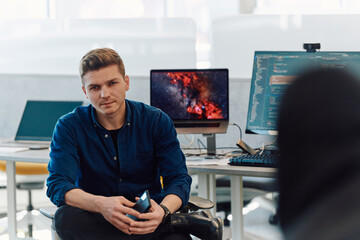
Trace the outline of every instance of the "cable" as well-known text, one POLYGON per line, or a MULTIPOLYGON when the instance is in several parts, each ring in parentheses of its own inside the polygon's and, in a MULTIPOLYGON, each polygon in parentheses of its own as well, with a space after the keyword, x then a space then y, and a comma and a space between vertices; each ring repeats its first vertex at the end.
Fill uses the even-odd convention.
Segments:
POLYGON ((181 147, 184 149, 189 149, 191 145, 192 146, 194 143, 194 141, 195 139, 193 134, 191 134, 191 139, 189 139, 188 134, 186 134, 182 137, 186 138, 184 139, 189 142, 186 146, 186 144, 181 144, 181 147))
POLYGON ((199 151, 200 149, 201 151, 200 143, 202 145, 204 149, 208 149, 207 148, 202 141, 198 138, 197 141, 199 151))
POLYGON ((242 132, 241 128, 238 124, 234 123, 229 123, 229 125, 233 125, 237 127, 238 127, 240 134, 240 139, 242 139, 242 132))
POLYGON ((259 149, 260 151, 259 155, 260 153, 260 155, 265 151, 267 146, 271 146, 272 145, 276 142, 277 138, 276 136, 271 142, 266 144, 264 143, 263 143, 261 148, 259 149))
POLYGON ((266 145, 267 146, 273 145, 277 140, 277 138, 276 136, 273 140, 273 141, 266 145))

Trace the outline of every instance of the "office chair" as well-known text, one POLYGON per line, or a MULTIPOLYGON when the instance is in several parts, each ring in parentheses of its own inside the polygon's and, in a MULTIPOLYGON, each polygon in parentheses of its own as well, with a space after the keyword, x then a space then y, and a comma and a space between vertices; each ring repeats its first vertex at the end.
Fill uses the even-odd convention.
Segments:
MULTIPOLYGON (((22 190, 26 190, 28 193, 28 202, 26 210, 28 212, 23 216, 24 221, 27 217, 31 217, 32 215, 31 211, 35 209, 34 208, 32 202, 32 195, 31 191, 37 189, 43 189, 45 181, 48 175, 47 164, 45 163, 36 163, 16 162, 15 167, 16 165, 16 185, 17 189, 22 190)), ((33 226, 32 222, 29 222, 27 228, 28 226, 28 234, 31 238, 33 234, 33 226)), ((0 171, 6 172, 6 161, 0 161, 0 171)))

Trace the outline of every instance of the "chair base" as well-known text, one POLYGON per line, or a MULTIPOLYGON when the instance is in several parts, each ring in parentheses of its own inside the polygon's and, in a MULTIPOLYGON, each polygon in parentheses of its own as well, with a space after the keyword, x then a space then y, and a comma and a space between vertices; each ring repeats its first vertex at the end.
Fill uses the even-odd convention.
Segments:
MULTIPOLYGON (((42 229, 46 229, 46 226, 44 222, 40 218, 40 212, 37 210, 33 210, 30 212, 26 210, 22 210, 22 211, 16 213, 17 225, 17 231, 18 233, 22 233, 25 237, 33 237, 33 235, 34 231, 42 229)), ((3 217, 0 221, 0 235, 2 235, 6 233, 8 228, 8 219, 7 217, 3 217)))

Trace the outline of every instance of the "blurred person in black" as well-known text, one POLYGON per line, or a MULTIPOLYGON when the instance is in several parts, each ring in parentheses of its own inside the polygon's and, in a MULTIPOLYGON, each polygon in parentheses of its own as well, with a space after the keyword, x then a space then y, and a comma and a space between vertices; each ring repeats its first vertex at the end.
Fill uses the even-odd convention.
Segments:
POLYGON ((279 213, 280 225, 283 231, 285 239, 324 239, 328 240, 343 239, 360 239, 360 194, 359 190, 360 182, 360 82, 357 76, 340 69, 316 69, 297 77, 284 94, 280 108, 278 124, 280 157, 278 174, 279 192, 279 213))

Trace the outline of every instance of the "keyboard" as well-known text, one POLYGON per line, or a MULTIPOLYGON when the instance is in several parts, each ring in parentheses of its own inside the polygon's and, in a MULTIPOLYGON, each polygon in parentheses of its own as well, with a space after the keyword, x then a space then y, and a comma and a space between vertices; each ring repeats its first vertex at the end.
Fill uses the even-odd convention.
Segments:
POLYGON ((237 156, 230 159, 228 165, 245 166, 265 167, 276 167, 278 159, 279 159, 279 154, 258 154, 252 155, 248 154, 244 154, 244 155, 237 156))

